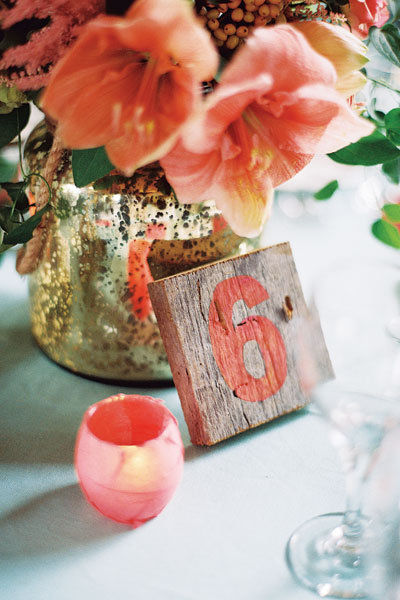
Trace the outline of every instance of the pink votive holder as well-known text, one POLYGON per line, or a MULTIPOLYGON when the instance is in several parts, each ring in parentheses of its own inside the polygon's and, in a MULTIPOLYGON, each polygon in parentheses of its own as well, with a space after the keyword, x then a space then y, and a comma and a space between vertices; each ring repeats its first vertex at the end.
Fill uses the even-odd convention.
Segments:
POLYGON ((118 394, 90 406, 85 413, 78 433, 75 450, 75 464, 80 485, 87 500, 100 512, 111 519, 137 527, 160 513, 172 497, 182 476, 184 450, 177 422, 173 415, 160 400, 147 396, 118 394))

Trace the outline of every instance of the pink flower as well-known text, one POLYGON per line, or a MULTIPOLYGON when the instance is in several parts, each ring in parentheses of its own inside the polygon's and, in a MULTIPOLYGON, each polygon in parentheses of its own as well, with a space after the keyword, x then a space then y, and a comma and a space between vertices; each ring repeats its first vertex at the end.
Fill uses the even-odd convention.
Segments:
POLYGON ((12 201, 6 189, 1 189, 1 185, 0 188, 0 208, 6 206, 10 206, 12 205, 12 201))
POLYGON ((389 17, 389 13, 386 0, 349 0, 350 5, 346 12, 352 26, 363 38, 367 37, 369 29, 372 26, 382 27, 389 17))
POLYGON ((43 97, 42 108, 59 123, 59 134, 67 146, 74 148, 86 148, 104 145, 111 161, 125 174, 130 175, 139 167, 158 159, 171 149, 200 98, 200 81, 214 77, 218 63, 218 57, 208 34, 198 22, 188 0, 137 0, 124 17, 100 17, 88 24, 71 50, 58 65, 43 97))
POLYGON ((49 19, 49 23, 31 34, 27 42, 8 49, 4 53, 0 61, 0 81, 15 85, 22 90, 39 89, 48 83, 51 69, 65 53, 71 43, 75 40, 82 25, 105 10, 105 0, 51 0, 17 0, 9 4, 10 8, 1 8, 0 13, 0 18, 2 29, 7 29, 27 19, 49 19))
POLYGON ((184 203, 197 202, 213 199, 236 234, 252 237, 259 234, 271 208, 272 188, 289 179, 305 166, 314 154, 332 152, 370 133, 373 126, 356 115, 335 88, 337 79, 336 71, 331 62, 313 50, 303 35, 289 25, 257 29, 225 70, 217 89, 206 101, 204 109, 186 129, 175 147, 161 162, 169 181, 174 188, 180 201, 184 203))

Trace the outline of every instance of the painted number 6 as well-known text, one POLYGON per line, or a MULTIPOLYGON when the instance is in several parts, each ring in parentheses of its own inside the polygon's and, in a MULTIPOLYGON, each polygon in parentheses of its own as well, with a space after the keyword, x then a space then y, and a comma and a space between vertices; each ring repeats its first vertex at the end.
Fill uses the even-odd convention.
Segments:
POLYGON ((233 308, 235 303, 242 299, 249 309, 269 298, 269 294, 257 280, 250 276, 237 276, 221 281, 215 288, 209 311, 209 332, 214 356, 223 378, 238 398, 249 402, 262 401, 275 394, 282 386, 285 380, 287 372, 286 351, 283 339, 278 329, 270 320, 263 316, 250 316, 234 327, 232 321, 233 308), (265 365, 265 374, 260 378, 255 378, 247 371, 244 361, 243 351, 245 343, 254 339, 259 346, 265 365))

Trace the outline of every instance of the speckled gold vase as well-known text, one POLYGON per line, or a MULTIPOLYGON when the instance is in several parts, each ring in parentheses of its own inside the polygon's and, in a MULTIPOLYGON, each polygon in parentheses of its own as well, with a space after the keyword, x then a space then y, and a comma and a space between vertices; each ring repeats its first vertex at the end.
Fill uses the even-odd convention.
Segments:
MULTIPOLYGON (((225 257, 248 251, 256 246, 258 240, 246 240, 233 233, 212 204, 182 205, 177 202, 159 165, 155 163, 137 171, 131 179, 114 173, 85 188, 78 188, 73 184, 69 154, 65 152, 53 184, 56 208, 39 267, 30 277, 30 306, 33 335, 44 352, 57 363, 77 373, 98 378, 122 381, 162 380, 172 378, 155 317, 147 295, 147 281, 152 278, 157 279, 225 257)), ((52 141, 45 125, 41 124, 32 133, 26 144, 25 159, 31 171, 42 168, 52 141)))

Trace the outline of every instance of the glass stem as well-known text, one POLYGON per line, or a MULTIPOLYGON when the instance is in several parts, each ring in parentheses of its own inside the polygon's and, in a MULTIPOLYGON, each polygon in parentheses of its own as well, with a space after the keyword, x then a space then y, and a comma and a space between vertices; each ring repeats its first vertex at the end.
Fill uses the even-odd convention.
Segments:
POLYGON ((366 472, 369 464, 369 456, 356 456, 352 462, 353 464, 347 469, 346 476, 346 507, 343 519, 343 533, 345 545, 348 550, 359 545, 360 538, 363 533, 362 509, 364 486, 366 472))

